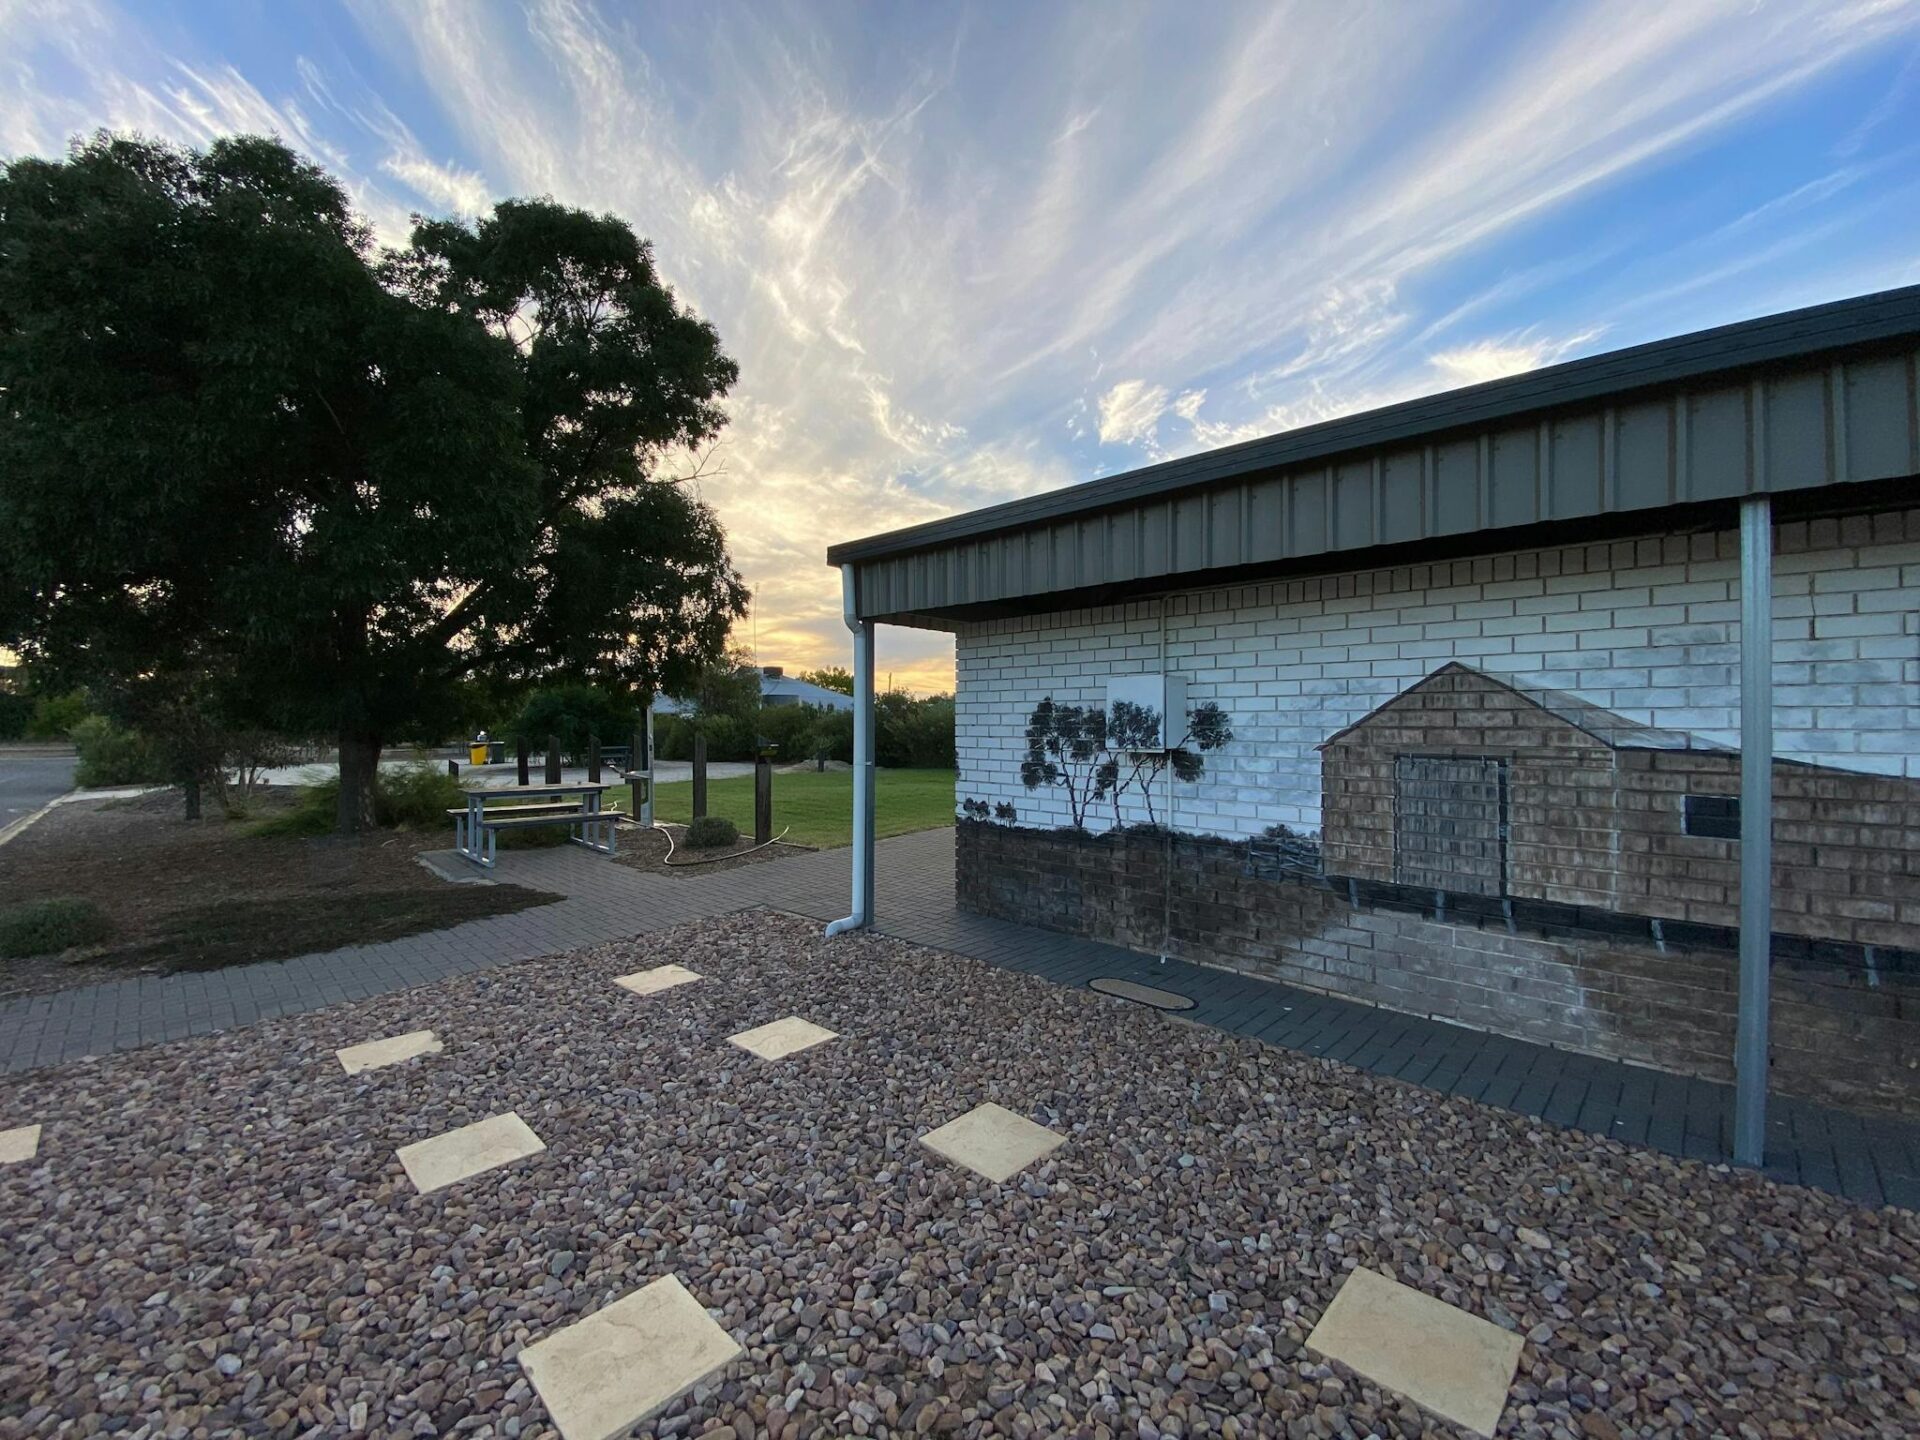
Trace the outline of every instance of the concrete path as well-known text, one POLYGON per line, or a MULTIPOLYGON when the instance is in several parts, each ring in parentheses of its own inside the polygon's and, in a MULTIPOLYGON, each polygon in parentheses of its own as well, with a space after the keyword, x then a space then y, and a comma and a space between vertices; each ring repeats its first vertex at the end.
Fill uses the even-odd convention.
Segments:
MULTIPOLYGON (((888 934, 1076 986, 1107 975, 1187 994, 1198 1003, 1181 1018, 1585 1131, 1709 1162, 1729 1159, 1731 1087, 1539 1046, 1182 962, 1164 962, 1116 947, 959 912, 953 904, 953 832, 939 829, 882 841, 877 854, 878 928, 888 934)), ((498 877, 568 896, 561 902, 391 942, 215 972, 130 980, 0 1004, 0 1068, 14 1072, 293 1014, 763 904, 825 921, 845 912, 850 852, 835 849, 694 878, 643 874, 571 848, 506 853, 498 877)), ((1890 1118, 1859 1116, 1777 1096, 1770 1107, 1769 1174, 1873 1203, 1920 1207, 1920 1125, 1890 1118)))

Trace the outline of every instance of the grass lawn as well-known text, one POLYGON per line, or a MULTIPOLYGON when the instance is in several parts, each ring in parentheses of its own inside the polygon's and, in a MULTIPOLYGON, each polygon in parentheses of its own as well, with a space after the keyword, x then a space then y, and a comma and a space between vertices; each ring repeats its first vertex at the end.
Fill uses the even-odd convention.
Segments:
MULTIPOLYGON (((775 773, 773 790, 775 835, 787 828, 787 841, 820 847, 844 846, 851 842, 852 771, 775 773)), ((877 835, 881 838, 955 824, 955 772, 948 770, 878 770, 875 802, 877 835)), ((753 832, 753 781, 751 775, 709 781, 709 812, 733 820, 745 836, 753 832)), ((657 786, 655 819, 683 824, 691 818, 691 781, 657 786)), ((625 810, 631 808, 630 788, 623 786, 608 793, 607 804, 625 810)))

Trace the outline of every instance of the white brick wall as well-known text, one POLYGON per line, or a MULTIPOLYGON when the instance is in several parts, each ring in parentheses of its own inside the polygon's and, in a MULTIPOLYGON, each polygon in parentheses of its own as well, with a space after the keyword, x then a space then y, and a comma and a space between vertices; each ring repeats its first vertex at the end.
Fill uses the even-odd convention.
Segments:
MULTIPOLYGON (((1100 705, 1107 676, 1160 670, 1163 624, 1166 670, 1187 677, 1189 704, 1217 700, 1232 718, 1234 743, 1207 758, 1207 774, 1197 785, 1172 785, 1173 821, 1178 829, 1243 837, 1277 821, 1308 831, 1319 829, 1319 743, 1450 660, 1576 694, 1638 721, 1738 743, 1738 538, 1732 531, 1563 548, 1176 595, 1153 601, 967 626, 957 634, 959 796, 1014 803, 1023 824, 1054 826, 1069 822, 1062 791, 1026 791, 1018 779, 1027 717, 1039 699, 1100 705)), ((1920 510, 1778 526, 1775 569, 1776 754, 1850 769, 1920 777, 1920 510)), ((1111 823, 1111 808, 1099 807, 1088 825, 1111 823)), ((1129 801, 1125 818, 1142 821, 1145 811, 1129 801)))

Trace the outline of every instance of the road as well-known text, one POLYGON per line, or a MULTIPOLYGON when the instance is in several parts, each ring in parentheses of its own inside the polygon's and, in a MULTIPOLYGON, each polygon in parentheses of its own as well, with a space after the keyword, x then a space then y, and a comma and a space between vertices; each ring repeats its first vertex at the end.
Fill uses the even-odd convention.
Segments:
POLYGON ((73 755, 0 748, 0 829, 5 827, 72 789, 76 760, 73 755))

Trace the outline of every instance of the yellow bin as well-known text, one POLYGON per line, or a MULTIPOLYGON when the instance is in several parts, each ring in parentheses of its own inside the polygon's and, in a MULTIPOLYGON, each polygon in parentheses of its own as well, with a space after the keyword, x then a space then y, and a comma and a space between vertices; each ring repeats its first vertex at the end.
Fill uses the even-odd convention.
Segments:
POLYGON ((489 752, 487 742, 470 742, 469 751, 469 763, 473 765, 481 765, 487 763, 489 752))

